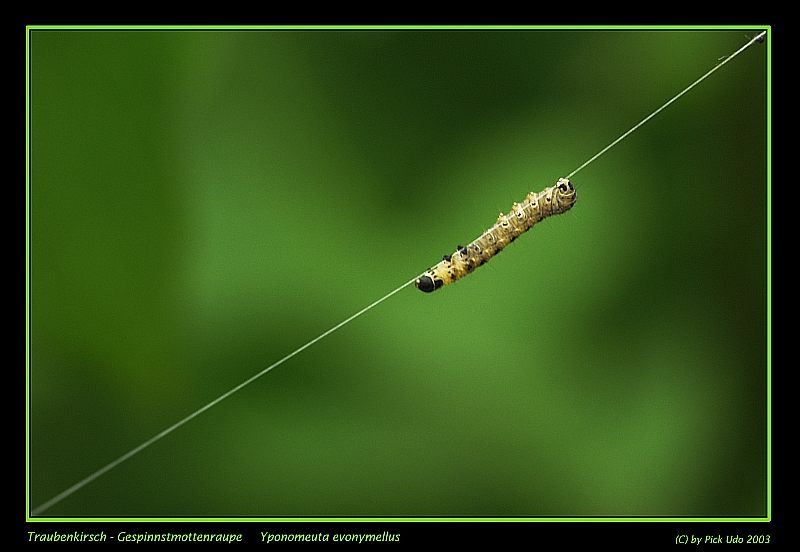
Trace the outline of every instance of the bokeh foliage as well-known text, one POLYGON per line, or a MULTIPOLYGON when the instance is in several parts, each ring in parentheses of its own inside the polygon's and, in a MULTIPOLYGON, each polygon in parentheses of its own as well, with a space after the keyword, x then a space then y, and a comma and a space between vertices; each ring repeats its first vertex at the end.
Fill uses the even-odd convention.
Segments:
MULTIPOLYGON (((30 43, 31 357, 30 498, 36 506, 407 280, 492 224, 499 211, 569 172, 747 40, 743 31, 349 31, 33 31, 30 43)), ((473 276, 428 296, 410 287, 46 512, 49 516, 416 515, 520 516, 623 515, 761 516, 766 509, 766 48, 753 47, 574 178, 580 198, 571 213, 542 223, 473 276)))

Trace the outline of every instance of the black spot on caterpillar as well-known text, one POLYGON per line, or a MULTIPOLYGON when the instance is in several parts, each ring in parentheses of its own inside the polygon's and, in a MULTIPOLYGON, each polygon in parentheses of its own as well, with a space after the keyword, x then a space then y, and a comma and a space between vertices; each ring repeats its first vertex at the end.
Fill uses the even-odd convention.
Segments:
POLYGON ((555 185, 537 193, 532 192, 527 196, 522 204, 514 203, 510 212, 506 216, 501 212, 496 223, 466 247, 459 245, 454 253, 443 257, 442 261, 429 269, 415 281, 416 287, 424 292, 432 292, 465 276, 484 264, 515 239, 545 218, 568 211, 577 200, 576 191, 569 179, 561 178, 555 185))

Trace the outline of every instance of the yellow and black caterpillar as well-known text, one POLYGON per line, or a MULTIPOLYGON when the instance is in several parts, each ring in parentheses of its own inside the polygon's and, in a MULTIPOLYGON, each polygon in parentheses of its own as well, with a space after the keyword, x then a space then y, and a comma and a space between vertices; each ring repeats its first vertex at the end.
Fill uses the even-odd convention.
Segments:
POLYGON ((443 257, 442 261, 429 269, 415 281, 416 287, 424 292, 432 292, 465 276, 489 260, 517 238, 536 224, 547 217, 565 212, 573 206, 577 198, 575 188, 567 178, 561 178, 555 185, 537 193, 532 192, 527 196, 522 204, 514 203, 510 212, 506 215, 500 213, 496 223, 466 247, 459 245, 454 253, 443 257))

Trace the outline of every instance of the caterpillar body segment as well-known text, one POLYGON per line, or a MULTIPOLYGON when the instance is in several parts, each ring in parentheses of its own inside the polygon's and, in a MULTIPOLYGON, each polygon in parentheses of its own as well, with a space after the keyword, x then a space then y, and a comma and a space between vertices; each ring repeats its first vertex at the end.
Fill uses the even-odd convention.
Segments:
POLYGON ((424 292, 432 292, 465 276, 484 264, 534 225, 547 217, 568 211, 577 200, 576 191, 569 179, 561 178, 556 184, 537 193, 531 192, 521 204, 515 202, 508 214, 500 214, 495 224, 467 246, 459 245, 454 253, 444 256, 442 261, 429 269, 415 281, 416 287, 424 292))

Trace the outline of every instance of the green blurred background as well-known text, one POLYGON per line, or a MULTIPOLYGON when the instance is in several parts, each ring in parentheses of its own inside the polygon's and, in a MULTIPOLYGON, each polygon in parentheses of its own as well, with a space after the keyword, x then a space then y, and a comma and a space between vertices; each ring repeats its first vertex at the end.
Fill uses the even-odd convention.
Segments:
MULTIPOLYGON (((30 37, 31 233, 30 501, 33 508, 411 278, 490 226, 500 211, 568 173, 747 40, 745 32, 477 31, 322 31, 156 32, 36 30, 30 37)), ((573 516, 764 516, 766 509, 766 47, 757 44, 575 177, 580 200, 570 213, 544 222, 471 277, 430 295, 408 288, 46 512, 58 516, 573 516)))

